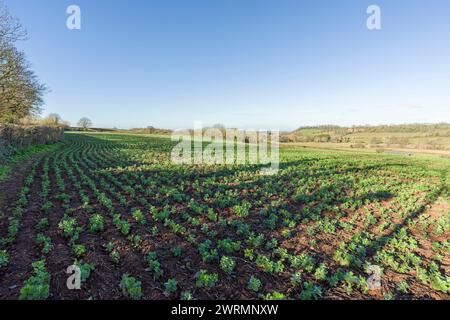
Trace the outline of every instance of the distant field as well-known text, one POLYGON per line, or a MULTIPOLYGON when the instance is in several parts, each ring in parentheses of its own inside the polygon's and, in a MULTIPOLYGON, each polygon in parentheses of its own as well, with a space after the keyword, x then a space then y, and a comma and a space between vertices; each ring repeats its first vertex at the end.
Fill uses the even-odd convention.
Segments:
POLYGON ((387 148, 419 149, 422 150, 445 150, 450 151, 450 125, 446 124, 438 125, 406 125, 390 126, 358 127, 346 128, 342 127, 324 126, 312 128, 301 128, 289 134, 283 136, 284 142, 319 143, 330 143, 339 144, 345 147, 364 148, 372 149, 387 148))
POLYGON ((391 154, 395 154, 407 156, 430 156, 446 158, 450 158, 450 150, 430 149, 404 148, 396 147, 392 146, 388 147, 367 147, 363 145, 356 145, 348 143, 304 142, 292 142, 288 143, 282 143, 281 148, 303 148, 317 150, 328 150, 329 152, 338 151, 347 151, 347 152, 368 154, 378 153, 386 155, 391 154))
POLYGON ((258 166, 175 166, 170 161, 170 152, 174 144, 167 138, 121 134, 68 133, 64 142, 56 148, 35 156, 11 173, 11 179, 0 183, 0 189, 7 199, 0 208, 0 299, 226 299, 450 299, 450 204, 449 199, 450 159, 435 157, 410 157, 350 151, 340 152, 285 146, 281 149, 280 173, 274 176, 260 176, 258 166), (82 269, 82 290, 68 290, 66 268, 74 263, 82 269), (370 287, 373 266, 382 268, 381 289, 370 287))

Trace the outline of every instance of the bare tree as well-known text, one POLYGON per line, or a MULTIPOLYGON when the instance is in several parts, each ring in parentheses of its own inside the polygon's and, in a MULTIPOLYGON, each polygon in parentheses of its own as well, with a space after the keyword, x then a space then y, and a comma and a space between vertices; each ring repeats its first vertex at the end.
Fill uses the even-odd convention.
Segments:
POLYGON ((26 30, 22 26, 18 20, 18 19, 12 17, 9 13, 6 6, 4 5, 3 1, 0 0, 0 47, 9 46, 20 40, 25 40, 27 35, 26 30))
POLYGON ((41 84, 32 70, 30 64, 26 59, 24 53, 16 49, 15 44, 16 41, 25 39, 26 33, 18 21, 10 16, 5 6, 0 1, 0 122, 13 123, 17 122, 22 118, 31 115, 36 115, 40 113, 43 102, 43 96, 46 90, 45 85, 41 84))
POLYGON ((92 122, 89 118, 85 117, 84 117, 79 120, 77 125, 85 130, 92 126, 92 122))

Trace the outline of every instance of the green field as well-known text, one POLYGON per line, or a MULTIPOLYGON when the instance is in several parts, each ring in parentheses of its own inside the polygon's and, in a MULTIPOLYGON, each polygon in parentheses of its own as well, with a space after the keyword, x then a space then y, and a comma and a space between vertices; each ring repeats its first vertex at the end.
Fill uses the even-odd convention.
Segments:
POLYGON ((436 157, 410 157, 355 152, 323 151, 291 147, 282 148, 280 170, 276 176, 259 175, 260 166, 251 165, 231 166, 178 166, 171 163, 170 152, 175 144, 166 138, 119 134, 67 133, 64 143, 32 158, 23 177, 17 177, 8 187, 9 204, 0 209, 0 299, 363 299, 450 299, 450 203, 449 198, 450 160, 436 157), (75 263, 82 271, 81 290, 67 290, 65 269, 75 263), (374 267, 380 268, 380 288, 371 288, 374 267))

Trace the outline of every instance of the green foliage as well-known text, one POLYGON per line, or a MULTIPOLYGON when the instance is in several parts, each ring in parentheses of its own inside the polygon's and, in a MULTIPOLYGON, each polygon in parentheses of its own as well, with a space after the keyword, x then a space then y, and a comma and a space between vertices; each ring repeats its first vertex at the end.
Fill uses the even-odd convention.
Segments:
POLYGON ((41 231, 47 229, 49 226, 49 222, 48 218, 43 218, 39 220, 36 226, 37 229, 41 231))
POLYGON ((71 239, 72 241, 76 241, 79 237, 80 232, 81 233, 82 229, 79 227, 77 227, 77 222, 75 218, 64 218, 59 222, 58 226, 61 231, 62 231, 64 236, 71 239))
POLYGON ((108 242, 105 246, 106 251, 110 253, 115 249, 115 245, 114 242, 110 241, 111 242, 108 242))
POLYGON ((36 244, 37 244, 41 247, 42 251, 43 254, 47 254, 52 250, 53 246, 51 240, 51 238, 47 237, 44 235, 40 233, 36 235, 36 244))
POLYGON ((81 282, 84 283, 90 278, 92 271, 94 271, 96 266, 94 265, 96 264, 83 263, 76 261, 75 264, 77 266, 80 268, 81 276, 81 282))
POLYGON ((72 250, 76 257, 80 258, 81 257, 86 254, 86 247, 84 245, 78 244, 73 244, 72 249, 72 250))
MULTIPOLYGON (((392 283, 392 279, 383 279, 395 294, 417 297, 412 287, 419 282, 432 296, 447 294, 449 289, 445 266, 450 246, 445 237, 449 229, 448 216, 445 211, 448 194, 448 159, 390 156, 380 154, 334 153, 293 148, 282 148, 280 170, 276 176, 263 176, 258 174, 260 168, 246 164, 230 166, 174 166, 169 159, 174 144, 169 140, 117 134, 68 134, 59 148, 34 161, 22 187, 7 213, 0 213, 5 223, 5 233, 0 241, 0 249, 12 249, 25 221, 30 222, 29 209, 39 203, 36 230, 36 242, 45 257, 50 251, 55 230, 49 230, 51 218, 57 208, 61 213, 58 230, 72 250, 73 258, 91 259, 90 249, 98 248, 83 229, 91 233, 108 229, 107 235, 92 238, 106 242, 105 250, 113 262, 119 264, 126 255, 146 260, 145 271, 155 278, 155 286, 173 298, 180 291, 180 298, 192 299, 192 293, 183 291, 190 283, 175 284, 175 279, 161 279, 167 266, 160 264, 177 262, 177 270, 188 273, 198 266, 194 254, 201 258, 201 269, 192 280, 198 288, 214 288, 218 284, 220 272, 224 272, 223 287, 231 281, 241 284, 260 298, 320 299, 338 292, 353 298, 369 298, 367 267, 374 264, 391 273, 408 275, 407 282, 392 283), (285 282, 285 288, 275 287, 281 292, 263 292, 261 280, 272 278, 275 283, 285 282), (432 252, 424 258, 424 245, 430 243, 432 252), (242 261, 244 274, 235 266, 242 261), (85 213, 90 217, 86 227, 85 213), (248 279, 248 272, 255 274, 248 279)), ((96 266, 78 262, 85 282, 96 266)), ((0 268, 6 266, 11 259, 5 250, 0 250, 0 268)), ((228 293, 211 290, 206 297, 228 298, 228 293)), ((124 259, 119 269, 127 268, 129 259, 124 259)))
POLYGON ((234 206, 233 210, 236 215, 241 218, 246 218, 249 214, 249 210, 250 212, 251 205, 249 202, 245 201, 244 202, 238 205, 234 206))
POLYGON ((136 209, 132 211, 132 216, 135 221, 142 225, 144 225, 146 224, 146 220, 144 215, 141 210, 137 209, 136 209))
POLYGON ((210 262, 218 258, 218 254, 217 249, 213 249, 212 246, 212 241, 208 239, 209 240, 206 240, 198 246, 198 248, 200 255, 201 255, 204 262, 210 262))
POLYGON ((299 272, 295 272, 297 273, 292 274, 291 279, 291 283, 294 287, 298 287, 302 282, 302 274, 299 272))
POLYGON ((219 279, 218 274, 214 273, 215 274, 208 274, 206 270, 200 270, 196 277, 196 286, 199 288, 212 288, 215 286, 219 279))
POLYGON ((32 264, 33 270, 33 275, 29 279, 25 281, 24 286, 21 288, 19 298, 21 300, 45 300, 49 297, 50 289, 50 276, 46 269, 45 260, 40 260, 32 264))
POLYGON ((406 294, 408 294, 410 289, 409 284, 405 281, 400 282, 397 286, 397 290, 401 293, 406 294))
POLYGON ((262 255, 258 255, 255 262, 258 267, 264 271, 269 273, 273 273, 274 269, 274 263, 266 256, 262 255))
POLYGON ((306 281, 308 282, 304 282, 303 287, 303 289, 300 295, 300 299, 303 300, 315 300, 319 299, 322 295, 322 290, 320 286, 315 285, 311 282, 306 281))
POLYGON ((189 301, 194 299, 193 296, 190 292, 186 291, 181 293, 180 300, 185 301, 189 301))
POLYGON ((0 268, 6 267, 9 263, 9 256, 6 250, 0 250, 0 268))
POLYGON ((175 293, 177 291, 178 283, 175 279, 169 279, 165 284, 165 292, 168 296, 175 293))
POLYGON ((155 252, 149 252, 147 255, 147 261, 150 271, 152 272, 155 279, 159 279, 163 274, 163 270, 161 269, 161 265, 157 258, 157 253, 155 252))
POLYGON ((133 300, 139 300, 141 299, 143 294, 142 293, 141 282, 135 278, 130 276, 129 274, 124 274, 121 281, 120 286, 121 290, 125 297, 130 298, 133 300))
POLYGON ((180 257, 182 253, 182 251, 181 247, 177 246, 172 249, 172 253, 174 257, 180 257))
POLYGON ((436 273, 432 273, 430 277, 431 288, 435 290, 440 291, 443 293, 448 293, 450 290, 450 283, 448 280, 448 278, 446 279, 440 275, 436 273))
POLYGON ((121 257, 120 253, 117 251, 113 251, 110 253, 110 257, 111 259, 115 264, 119 264, 121 257))
POLYGON ((327 273, 328 273, 326 264, 324 263, 322 263, 316 270, 314 274, 315 278, 320 281, 322 281, 326 279, 327 277, 327 273))
POLYGON ((240 251, 241 247, 241 243, 242 242, 238 241, 235 242, 228 238, 227 239, 219 240, 218 243, 218 249, 222 251, 227 254, 232 254, 232 253, 240 251))
POLYGON ((95 214, 91 216, 89 222, 89 228, 90 232, 94 233, 103 231, 104 229, 104 219, 102 215, 98 214, 95 214))
POLYGON ((253 276, 251 276, 248 282, 248 286, 247 287, 248 289, 257 293, 260 289, 262 284, 260 280, 257 278, 253 276))
POLYGON ((276 292, 269 293, 264 296, 264 300, 275 300, 273 301, 280 300, 286 300, 286 296, 282 293, 278 292, 274 291, 276 292))
POLYGON ((117 216, 114 216, 113 222, 117 228, 123 235, 128 236, 131 230, 131 225, 128 221, 121 219, 120 215, 115 215, 117 216))
POLYGON ((226 273, 231 274, 235 268, 236 267, 236 263, 232 258, 225 256, 223 256, 220 261, 220 268, 226 273))

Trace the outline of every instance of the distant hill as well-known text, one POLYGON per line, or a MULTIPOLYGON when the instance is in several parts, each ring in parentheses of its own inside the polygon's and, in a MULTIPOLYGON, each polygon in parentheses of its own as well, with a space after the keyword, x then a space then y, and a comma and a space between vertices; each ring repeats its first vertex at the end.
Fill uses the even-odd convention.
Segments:
POLYGON ((439 124, 416 124, 394 125, 366 126, 362 126, 344 127, 328 125, 312 127, 302 127, 290 133, 282 134, 281 142, 327 143, 344 144, 350 147, 361 148, 379 148, 386 147, 443 150, 450 150, 450 124, 445 123, 439 124))

